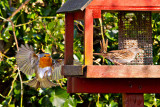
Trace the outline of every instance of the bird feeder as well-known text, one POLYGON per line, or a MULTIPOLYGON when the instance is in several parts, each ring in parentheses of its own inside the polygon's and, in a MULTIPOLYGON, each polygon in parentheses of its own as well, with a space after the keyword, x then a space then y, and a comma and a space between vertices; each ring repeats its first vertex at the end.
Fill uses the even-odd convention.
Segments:
POLYGON ((68 78, 67 89, 68 93, 123 93, 123 107, 129 107, 131 106, 136 107, 144 107, 144 102, 143 93, 160 93, 160 65, 153 65, 153 60, 152 37, 151 16, 152 12, 156 12, 160 11, 160 0, 68 0, 56 13, 65 13, 65 64, 63 67, 62 74, 68 78), (93 65, 93 20, 97 18, 101 18, 102 11, 107 11, 118 12, 118 24, 119 28, 118 41, 118 48, 121 49, 125 48, 129 48, 133 46, 144 49, 144 54, 140 55, 133 61, 127 65, 93 65), (84 55, 84 65, 78 66, 73 65, 73 46, 74 24, 74 20, 84 20, 84 55), (135 14, 133 20, 131 20, 125 15, 129 13, 135 14))

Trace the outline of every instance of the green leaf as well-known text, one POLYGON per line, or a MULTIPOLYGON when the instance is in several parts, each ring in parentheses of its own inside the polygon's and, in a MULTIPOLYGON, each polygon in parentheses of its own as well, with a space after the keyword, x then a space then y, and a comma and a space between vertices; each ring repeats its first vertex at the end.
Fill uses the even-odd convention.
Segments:
MULTIPOLYGON (((53 19, 48 25, 48 29, 51 30, 55 28, 55 24, 56 24, 53 19)), ((58 27, 58 26, 57 25, 57 27, 58 27)))
POLYGON ((46 107, 46 106, 49 107, 53 107, 52 104, 49 99, 48 95, 46 95, 39 100, 39 104, 41 104, 41 106, 46 107))
POLYGON ((113 101, 114 100, 112 100, 109 106, 110 107, 118 107, 118 103, 113 101))
POLYGON ((51 92, 51 94, 52 98, 51 96, 49 100, 51 101, 53 106, 59 107, 63 107, 64 103, 65 103, 69 96, 69 95, 66 91, 66 90, 59 88, 57 88, 56 87, 55 92, 51 92))
POLYGON ((45 52, 45 53, 49 53, 52 54, 52 45, 48 45, 47 47, 46 45, 45 52))
POLYGON ((76 107, 77 104, 76 103, 75 98, 73 98, 69 96, 69 97, 64 104, 64 107, 76 107))
POLYGON ((44 16, 46 16, 50 14, 51 10, 51 8, 47 8, 43 9, 43 12, 42 12, 44 16))
POLYGON ((158 36, 157 37, 158 41, 160 41, 160 35, 158 36))
POLYGON ((96 106, 99 107, 103 107, 103 102, 101 101, 97 102, 96 101, 96 106))
POLYGON ((28 13, 27 18, 34 19, 35 19, 36 15, 36 13, 31 13, 33 14, 29 14, 28 13))
POLYGON ((106 100, 109 100, 109 95, 108 94, 104 94, 106 95, 104 96, 106 100))

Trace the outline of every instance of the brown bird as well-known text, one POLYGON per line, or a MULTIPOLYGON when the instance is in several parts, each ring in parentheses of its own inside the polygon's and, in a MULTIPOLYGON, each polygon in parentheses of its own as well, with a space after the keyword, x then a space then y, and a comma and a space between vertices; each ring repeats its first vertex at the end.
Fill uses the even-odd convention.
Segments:
POLYGON ((110 51, 107 53, 94 53, 94 55, 101 55, 106 58, 108 59, 115 64, 120 65, 125 64, 132 61, 133 60, 134 60, 137 54, 137 53, 142 52, 143 52, 143 50, 138 48, 128 48, 130 49, 115 50, 110 51))
POLYGON ((100 43, 101 45, 101 53, 94 53, 94 55, 101 55, 106 58, 108 59, 115 64, 120 65, 125 64, 132 61, 133 60, 134 60, 137 54, 138 53, 142 52, 143 54, 144 51, 142 49, 134 47, 126 49, 118 50, 114 50, 107 52, 103 52, 105 51, 102 49, 106 49, 106 47, 108 46, 104 45, 105 44, 109 44, 106 42, 107 43, 102 42, 104 43, 103 45, 102 43, 100 43), (105 48, 103 47, 105 46, 105 48))
POLYGON ((55 83, 50 81, 51 80, 58 80, 64 77, 61 74, 61 67, 63 64, 63 59, 55 60, 52 59, 50 54, 49 53, 35 54, 34 50, 33 52, 33 47, 31 46, 29 47, 26 43, 26 46, 22 45, 19 49, 19 50, 16 55, 16 58, 17 64, 19 68, 24 74, 31 75, 34 73, 36 74, 36 77, 31 80, 28 82, 26 84, 32 87, 37 88, 49 88, 53 86, 57 86, 58 84, 55 83))

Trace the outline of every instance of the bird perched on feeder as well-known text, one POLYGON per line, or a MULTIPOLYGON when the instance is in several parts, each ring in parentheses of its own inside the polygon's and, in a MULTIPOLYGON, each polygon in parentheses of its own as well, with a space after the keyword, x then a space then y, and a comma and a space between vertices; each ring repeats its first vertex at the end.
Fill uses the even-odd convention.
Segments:
POLYGON ((143 50, 139 48, 133 47, 126 49, 118 50, 114 50, 107 52, 108 41, 104 42, 103 40, 102 44, 100 41, 101 51, 101 53, 94 53, 94 55, 101 55, 106 58, 112 62, 117 65, 122 65, 130 62, 135 59, 136 55, 141 52, 143 53, 144 52, 143 50))
POLYGON ((28 82, 26 84, 32 87, 37 88, 49 88, 53 86, 56 86, 59 85, 50 81, 51 79, 54 80, 58 80, 64 77, 61 74, 61 66, 63 65, 63 61, 62 59, 56 60, 52 60, 51 55, 49 53, 35 54, 34 50, 33 52, 33 47, 26 44, 25 47, 23 44, 19 49, 19 51, 17 51, 16 58, 17 64, 19 68, 24 74, 31 75, 34 73, 36 74, 36 77, 31 80, 28 82))

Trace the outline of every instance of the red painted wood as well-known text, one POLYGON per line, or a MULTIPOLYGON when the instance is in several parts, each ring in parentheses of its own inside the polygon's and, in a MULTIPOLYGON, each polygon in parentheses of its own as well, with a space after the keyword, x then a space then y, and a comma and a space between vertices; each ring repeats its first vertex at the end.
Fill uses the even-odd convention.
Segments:
POLYGON ((127 93, 128 94, 123 94, 122 97, 123 101, 122 99, 123 105, 123 107, 144 107, 144 99, 143 94, 139 93, 141 94, 137 94, 127 93))
MULTIPOLYGON (((66 29, 67 33, 66 31, 65 58, 65 64, 69 65, 73 63, 73 19, 77 20, 82 19, 84 18, 85 26, 85 30, 84 43, 85 47, 84 51, 85 61, 85 65, 92 65, 93 61, 92 56, 93 58, 93 18, 101 18, 101 10, 113 10, 118 11, 118 10, 139 11, 160 11, 160 1, 158 0, 93 0, 85 10, 85 15, 80 13, 74 13, 74 16, 69 13, 66 13, 66 29), (67 36, 67 35, 71 35, 72 36, 67 36), (71 38, 71 40, 68 39, 71 38)), ((160 84, 160 79, 155 79, 133 78, 135 79, 129 78, 112 78, 104 79, 98 78, 100 79, 94 78, 90 79, 84 78, 70 77, 67 82, 68 86, 68 92, 71 93, 160 93, 160 89, 159 82, 160 84)), ((144 100, 143 98, 143 94, 123 94, 123 106, 126 107, 142 107, 143 105, 144 100)), ((127 75, 130 76, 133 74, 131 73, 126 71, 127 75)), ((109 74, 102 73, 102 75, 107 75, 109 74)), ((96 72, 94 72, 95 76, 96 72)), ((113 74, 111 75, 115 75, 117 74, 113 74)), ((137 74, 135 75, 138 75, 138 71, 137 74)))
POLYGON ((93 12, 93 18, 101 18, 101 10, 97 9, 94 9, 93 12))
POLYGON ((72 77, 72 87, 68 87, 68 88, 72 88, 72 92, 69 93, 160 93, 160 78, 152 79, 148 79, 140 78, 142 79, 137 78, 133 79, 129 78, 131 79, 125 78, 126 79, 120 78, 122 79, 115 78, 109 79, 99 79, 89 78, 91 79, 84 78, 72 77))
POLYGON ((120 10, 125 11, 160 11, 160 6, 158 7, 154 7, 150 6, 146 7, 142 6, 103 6, 97 5, 99 6, 88 6, 88 8, 93 9, 107 10, 111 10, 118 11, 120 10))
POLYGON ((84 11, 77 11, 75 12, 74 13, 74 20, 84 20, 84 11))
POLYGON ((67 91, 68 93, 72 93, 72 86, 73 88, 72 81, 72 77, 67 77, 67 91))
POLYGON ((85 10, 85 21, 84 19, 85 28, 84 43, 84 59, 85 65, 92 65, 93 63, 93 19, 92 10, 87 8, 85 10))
MULTIPOLYGON (((65 16, 65 49, 64 60, 64 64, 67 65, 72 65, 73 63, 73 43, 74 29, 74 17, 72 13, 66 13, 65 16)), ((68 87, 67 90, 69 93, 73 91, 71 89, 72 85, 72 78, 70 77, 68 77, 67 86, 68 87)))
POLYGON ((64 64, 67 65, 72 65, 73 63, 73 43, 74 29, 74 17, 72 13, 66 13, 65 16, 65 49, 64 60, 64 64))
POLYGON ((113 6, 111 7, 118 6, 142 6, 146 7, 151 6, 156 6, 154 7, 159 6, 160 6, 160 0, 94 0, 88 5, 91 6, 113 6))
POLYGON ((65 65, 62 67, 62 71, 63 71, 65 76, 80 76, 84 75, 84 71, 85 73, 85 77, 88 78, 160 78, 160 65, 86 65, 88 66, 82 65, 65 65))
POLYGON ((103 66, 95 65, 88 65, 87 68, 86 74, 86 78, 160 78, 160 65, 101 65, 103 66))

